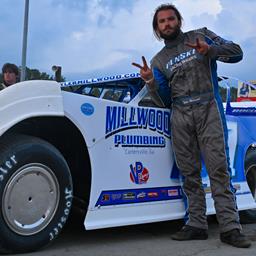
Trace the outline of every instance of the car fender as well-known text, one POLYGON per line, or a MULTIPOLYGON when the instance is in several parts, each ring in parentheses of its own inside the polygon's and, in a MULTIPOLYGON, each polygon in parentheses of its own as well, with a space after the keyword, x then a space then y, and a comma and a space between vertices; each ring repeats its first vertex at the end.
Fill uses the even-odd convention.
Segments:
POLYGON ((54 81, 48 81, 35 80, 31 81, 27 81, 18 83, 6 88, 0 92, 0 136, 5 132, 11 127, 21 121, 31 117, 46 116, 64 116, 63 104, 60 85, 54 81))

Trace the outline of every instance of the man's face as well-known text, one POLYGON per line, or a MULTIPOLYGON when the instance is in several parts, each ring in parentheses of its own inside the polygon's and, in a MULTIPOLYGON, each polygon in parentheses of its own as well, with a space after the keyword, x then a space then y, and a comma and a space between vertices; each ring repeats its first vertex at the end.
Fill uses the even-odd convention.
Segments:
POLYGON ((157 15, 157 30, 159 34, 161 37, 162 38, 166 40, 171 40, 176 38, 180 31, 181 24, 173 10, 161 10, 163 11, 159 11, 157 15))
POLYGON ((13 84, 16 83, 16 74, 13 72, 9 70, 7 70, 7 71, 3 73, 3 77, 6 85, 8 86, 13 84))

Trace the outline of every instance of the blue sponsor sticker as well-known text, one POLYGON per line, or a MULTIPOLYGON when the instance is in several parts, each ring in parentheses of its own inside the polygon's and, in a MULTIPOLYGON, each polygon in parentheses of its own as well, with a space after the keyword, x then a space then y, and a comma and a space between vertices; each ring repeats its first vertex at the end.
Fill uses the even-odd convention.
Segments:
POLYGON ((89 103, 83 103, 85 104, 81 105, 81 110, 83 114, 89 116, 93 114, 94 112, 94 107, 89 103))
POLYGON ((100 206, 105 206, 116 205, 127 204, 138 203, 153 202, 167 200, 178 200, 183 199, 183 197, 182 190, 180 186, 172 186, 168 187, 156 187, 148 188, 134 189, 116 190, 106 191, 102 191, 99 197, 95 206, 97 207, 100 206))

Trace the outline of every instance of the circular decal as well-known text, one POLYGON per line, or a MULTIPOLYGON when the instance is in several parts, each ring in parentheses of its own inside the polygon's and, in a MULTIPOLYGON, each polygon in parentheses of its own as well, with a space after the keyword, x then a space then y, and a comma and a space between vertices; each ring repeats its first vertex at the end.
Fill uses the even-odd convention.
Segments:
POLYGON ((81 106, 81 110, 83 114, 89 116, 93 114, 94 112, 94 107, 89 103, 85 103, 81 106))
POLYGON ((135 165, 136 166, 130 165, 130 178, 133 183, 138 184, 143 184, 147 183, 147 182, 149 178, 149 172, 147 168, 145 168, 141 162, 136 162, 135 165))

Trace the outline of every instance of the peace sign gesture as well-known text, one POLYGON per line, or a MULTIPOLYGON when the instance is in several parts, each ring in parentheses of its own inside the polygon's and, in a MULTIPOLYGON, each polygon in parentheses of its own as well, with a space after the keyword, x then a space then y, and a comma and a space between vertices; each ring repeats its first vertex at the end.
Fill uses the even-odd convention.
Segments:
POLYGON ((208 52, 210 47, 206 42, 201 40, 198 38, 196 38, 196 43, 194 43, 186 42, 185 44, 190 47, 195 49, 195 50, 201 54, 206 55, 208 52))
POLYGON ((139 68, 140 69, 140 73, 141 77, 145 82, 150 81, 153 79, 153 73, 151 69, 149 68, 146 60, 144 56, 142 56, 142 58, 143 66, 140 66, 142 65, 136 63, 132 63, 133 66, 134 64, 134 66, 139 68))

